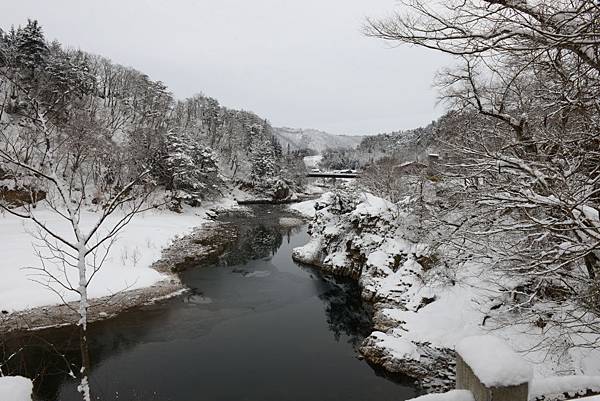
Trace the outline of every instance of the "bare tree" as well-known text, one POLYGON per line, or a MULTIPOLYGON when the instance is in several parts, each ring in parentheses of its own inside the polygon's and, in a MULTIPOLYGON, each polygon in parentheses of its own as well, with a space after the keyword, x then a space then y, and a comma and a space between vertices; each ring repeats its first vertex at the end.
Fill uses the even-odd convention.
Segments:
POLYGON ((41 264, 35 271, 34 279, 54 291, 62 298, 64 290, 78 294, 78 308, 82 365, 80 390, 85 401, 91 400, 88 377, 90 364, 87 339, 88 287, 104 262, 117 235, 132 219, 136 214, 146 209, 153 184, 148 178, 149 168, 121 172, 122 179, 118 185, 103 162, 102 150, 93 139, 93 135, 77 137, 78 150, 74 158, 68 130, 49 121, 54 112, 54 108, 46 108, 16 81, 10 81, 23 100, 20 112, 11 116, 10 121, 0 126, 0 166, 5 177, 14 180, 16 186, 30 195, 21 205, 12 205, 5 201, 0 203, 0 209, 14 216, 30 221, 36 227, 37 251, 41 264), (86 188, 104 187, 103 197, 96 200, 98 211, 96 220, 89 226, 82 222, 82 211, 90 201, 86 188), (39 208, 41 204, 69 225, 70 233, 64 232, 41 217, 39 208), (77 282, 71 282, 69 269, 77 272, 77 282))
POLYGON ((513 295, 505 302, 512 304, 498 310, 509 312, 519 311, 526 319, 546 329, 560 327, 597 337, 600 332, 598 301, 600 284, 600 158, 598 135, 600 128, 600 105, 597 96, 600 85, 600 7, 597 2, 581 0, 556 0, 545 2, 532 2, 516 0, 456 0, 434 5, 426 1, 408 0, 403 2, 403 13, 388 19, 367 21, 366 33, 374 37, 416 45, 454 55, 458 66, 441 72, 438 78, 442 98, 453 110, 437 128, 438 147, 447 154, 442 171, 443 202, 436 216, 448 229, 435 231, 441 246, 451 246, 446 255, 455 255, 455 261, 485 261, 490 270, 515 279, 505 293, 513 295), (540 301, 546 302, 545 308, 537 308, 540 301))

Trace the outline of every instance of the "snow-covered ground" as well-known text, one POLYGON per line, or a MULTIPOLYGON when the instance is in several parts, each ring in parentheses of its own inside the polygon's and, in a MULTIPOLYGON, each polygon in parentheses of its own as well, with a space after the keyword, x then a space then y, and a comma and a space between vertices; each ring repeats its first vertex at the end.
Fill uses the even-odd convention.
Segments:
POLYGON ((304 157, 304 163, 307 169, 309 169, 309 170, 318 168, 320 163, 322 159, 322 155, 316 155, 314 156, 308 156, 304 157))
MULTIPOLYGON (((294 256, 297 260, 317 265, 325 270, 358 278, 363 298, 374 302, 376 323, 380 328, 365 341, 380 359, 401 361, 394 366, 404 366, 404 362, 422 363, 431 356, 430 349, 453 349, 466 337, 486 335, 491 332, 504 340, 532 365, 536 378, 566 374, 595 376, 585 379, 585 384, 596 383, 600 386, 600 349, 571 345, 565 354, 544 345, 547 341, 561 339, 561 333, 541 329, 532 322, 510 322, 506 325, 489 318, 490 309, 505 285, 484 266, 473 264, 460 269, 450 269, 442 263, 435 263, 427 244, 414 242, 414 237, 409 231, 415 225, 409 208, 393 204, 369 194, 338 194, 326 193, 319 200, 304 202, 290 206, 295 210, 314 218, 311 227, 311 241, 304 246, 294 249, 294 256)), ((570 341, 589 342, 589 338, 575 338, 570 341)))
POLYGON ((31 380, 20 376, 6 376, 4 377, 0 377, 0 400, 5 401, 31 401, 32 397, 33 384, 31 380))
MULTIPOLYGON (((228 199, 218 203, 207 205, 203 208, 188 208, 181 214, 165 210, 150 210, 135 216, 119 235, 107 258, 89 286, 89 297, 96 298, 112 295, 121 291, 148 287, 169 277, 151 268, 152 263, 160 258, 161 250, 170 244, 173 239, 186 233, 207 221, 206 211, 208 207, 229 206, 236 204, 228 199)), ((33 225, 29 222, 11 215, 0 215, 0 243, 2 247, 0 265, 0 310, 11 312, 42 306, 62 304, 61 296, 68 302, 77 300, 79 295, 56 284, 51 285, 60 295, 42 285, 49 282, 49 278, 30 267, 39 268, 41 264, 40 258, 36 255, 32 233, 36 233, 33 225)), ((73 235, 65 221, 49 210, 37 210, 36 215, 48 225, 72 239, 73 235)), ((46 262, 46 266, 59 280, 77 286, 77 271, 73 268, 64 269, 60 266, 46 262)), ((90 210, 82 212, 81 220, 83 227, 90 227, 97 220, 98 214, 90 210)), ((116 212, 109 220, 108 225, 120 217, 116 212)))
POLYGON ((304 216, 309 218, 313 218, 314 217, 316 212, 315 208, 316 200, 308 200, 306 201, 300 202, 290 205, 289 208, 293 210, 298 212, 304 216))

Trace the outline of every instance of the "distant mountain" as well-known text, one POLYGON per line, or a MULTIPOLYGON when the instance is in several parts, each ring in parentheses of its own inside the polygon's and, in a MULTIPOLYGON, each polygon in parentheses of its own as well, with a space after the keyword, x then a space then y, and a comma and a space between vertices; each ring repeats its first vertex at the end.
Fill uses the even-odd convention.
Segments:
POLYGON ((336 135, 313 129, 300 129, 284 127, 275 127, 274 134, 281 144, 284 152, 288 149, 288 143, 290 150, 295 150, 308 148, 320 153, 327 149, 344 148, 356 148, 365 136, 336 135))

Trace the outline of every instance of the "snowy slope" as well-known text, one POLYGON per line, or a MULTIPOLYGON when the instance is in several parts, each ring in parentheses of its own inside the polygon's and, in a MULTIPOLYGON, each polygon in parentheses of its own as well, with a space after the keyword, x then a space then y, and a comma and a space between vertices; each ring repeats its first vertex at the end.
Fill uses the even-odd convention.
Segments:
MULTIPOLYGON (((166 247, 178 236, 185 235, 208 220, 204 208, 189 208, 180 214, 165 210, 150 210, 136 216, 122 231, 101 268, 92 280, 88 290, 90 298, 98 298, 110 295, 126 290, 138 289, 151 286, 169 277, 149 267, 160 258, 162 249, 166 247)), ((36 232, 31 222, 9 215, 0 215, 0 242, 2 246, 0 265, 0 310, 11 312, 48 305, 62 304, 61 299, 58 294, 42 285, 49 282, 48 277, 32 269, 41 267, 40 258, 35 254, 34 243, 38 242, 31 234, 36 232)), ((71 239, 72 233, 64 220, 59 218, 56 213, 44 209, 37 212, 37 217, 43 221, 54 230, 71 239)), ((57 277, 64 282, 77 283, 77 272, 73 267, 63 270, 61 266, 46 261, 46 267, 57 277)), ((81 223, 84 228, 91 227, 100 215, 90 210, 81 213, 81 223)), ((53 288, 67 302, 78 300, 78 295, 69 291, 54 283, 53 288)), ((109 217, 108 226, 121 217, 118 212, 109 217)), ((234 204, 229 200, 225 199, 220 201, 225 205, 234 204)))
POLYGON ((326 149, 341 148, 355 148, 361 141, 364 136, 333 135, 322 131, 311 129, 299 129, 284 127, 274 128, 274 133, 281 144, 285 153, 289 145, 290 150, 295 150, 309 148, 321 153, 326 149))

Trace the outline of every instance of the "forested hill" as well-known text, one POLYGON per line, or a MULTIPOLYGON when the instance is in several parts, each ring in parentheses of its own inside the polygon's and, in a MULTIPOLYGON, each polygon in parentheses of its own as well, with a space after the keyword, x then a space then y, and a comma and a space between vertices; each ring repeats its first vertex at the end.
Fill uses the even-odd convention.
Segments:
MULTIPOLYGON (((160 185, 193 203, 222 191, 225 181, 252 191, 268 192, 275 186, 293 187, 298 184, 299 170, 303 166, 294 155, 284 155, 268 121, 251 112, 229 109, 220 105, 217 100, 201 95, 183 100, 176 100, 163 82, 153 80, 142 72, 117 64, 106 58, 79 50, 71 50, 56 42, 48 42, 38 21, 29 21, 25 26, 0 32, 0 146, 13 157, 35 164, 43 164, 50 152, 56 156, 62 171, 86 172, 86 187, 92 187, 95 192, 107 191, 146 169, 150 171, 146 179, 160 185), (44 146, 39 147, 43 135, 49 136, 44 146)), ((0 160, 0 176, 19 176, 19 171, 9 172, 10 166, 0 160)))
POLYGON ((407 161, 417 161, 424 160, 428 152, 436 151, 434 138, 441 119, 426 126, 414 129, 361 137, 360 143, 355 148, 332 148, 324 151, 321 163, 322 167, 331 169, 362 168, 384 158, 394 159, 400 162, 407 161))
POLYGON ((296 151, 301 150, 308 149, 318 153, 322 153, 327 149, 351 149, 356 147, 365 136, 336 135, 313 129, 300 129, 284 127, 275 127, 274 132, 278 140, 281 144, 284 150, 296 151))
POLYGON ((424 152, 433 144, 435 123, 431 123, 425 127, 420 127, 415 129, 375 135, 363 138, 357 149, 358 152, 370 155, 372 159, 377 159, 386 156, 392 156, 396 158, 415 160, 423 156, 424 152))

